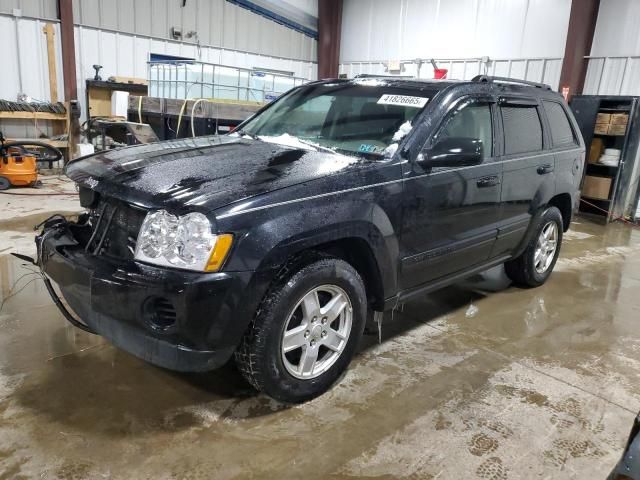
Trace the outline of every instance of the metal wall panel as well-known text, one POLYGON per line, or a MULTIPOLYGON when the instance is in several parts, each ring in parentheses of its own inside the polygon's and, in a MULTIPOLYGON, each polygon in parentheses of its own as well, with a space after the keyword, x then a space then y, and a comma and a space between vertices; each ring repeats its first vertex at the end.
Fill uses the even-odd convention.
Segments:
POLYGON ((570 0, 344 0, 341 48, 341 62, 378 60, 383 61, 411 58, 463 58, 487 56, 501 58, 563 57, 571 4, 570 0))
MULTIPOLYGON (((185 34, 195 30, 202 45, 255 52, 261 54, 291 58, 299 60, 316 61, 316 40, 248 10, 223 0, 188 0, 182 8, 182 0, 74 0, 73 4, 75 24, 139 35, 170 39, 170 27, 179 28, 185 34)), ((24 17, 55 20, 57 16, 56 0, 0 0, 0 14, 13 15, 14 9, 19 9, 24 17)), ((317 1, 310 0, 300 5, 306 10, 317 13, 317 1)))
MULTIPOLYGON (((76 25, 75 30, 76 58, 78 85, 78 95, 84 115, 85 109, 85 79, 94 77, 93 63, 103 65, 101 74, 104 78, 114 75, 147 78, 147 62, 150 53, 166 54, 187 57, 198 58, 197 45, 76 25)), ((50 101, 47 63, 46 38, 42 31, 46 22, 39 20, 0 15, 0 44, 7 64, 16 66, 0 75, 0 98, 15 100, 18 93, 24 93, 37 100, 50 101)), ((201 61, 247 68, 260 68, 294 72, 293 75, 313 80, 317 78, 317 64, 310 61, 303 61, 226 49, 204 46, 201 50, 201 61)), ((3 120, 0 126, 7 136, 20 137, 34 136, 33 127, 20 123, 12 124, 3 120)), ((63 95, 63 87, 61 49, 59 43, 59 23, 53 22, 56 29, 57 73, 60 100, 63 95)), ((46 131, 45 125, 39 125, 42 130, 46 131)))
MULTIPOLYGON (((562 63, 562 58, 541 58, 493 59, 486 69, 480 58, 471 58, 463 59, 457 58, 455 59, 434 59, 439 67, 448 69, 447 78, 467 80, 479 74, 517 78, 527 80, 549 84, 554 89, 558 88, 562 63)), ((364 61, 362 62, 346 62, 340 64, 339 72, 351 78, 359 74, 389 75, 386 69, 387 62, 376 61, 372 62, 364 61)), ((419 70, 412 59, 402 59, 403 70, 401 75, 423 78, 433 78, 433 70, 429 62, 423 63, 419 70)))
POLYGON ((609 56, 629 56, 640 55, 640 3, 636 0, 601 0, 598 13, 598 17, 591 51, 591 55, 600 57, 609 56))
POLYGON ((613 95, 640 95, 640 55, 625 57, 588 57, 588 66, 583 93, 588 94, 613 95))
POLYGON ((590 57, 588 57, 588 67, 584 90, 584 94, 623 95, 640 95, 640 3, 636 0, 602 0, 600 4, 597 22, 590 57))
MULTIPOLYGON (((46 21, 0 15, 0 44, 3 50, 3 59, 11 68, 6 69, 0 77, 0 98, 15 101, 19 93, 23 93, 35 100, 44 101, 50 101, 50 95, 46 38, 43 31, 46 21)), ((0 120, 0 128, 7 137, 37 137, 41 133, 49 134, 50 130, 45 123, 0 120)), ((58 100, 62 100, 64 95, 63 87, 62 64, 59 35, 59 25, 53 21, 55 30, 58 95, 58 100)))
MULTIPOLYGON (((307 36, 250 11, 223 0, 188 0, 183 8, 182 0, 74 0, 74 19, 77 24, 139 35, 169 39, 171 27, 179 28, 185 37, 188 32, 196 31, 201 44, 205 45, 253 52, 261 54, 304 60, 316 60, 316 41, 307 36), (311 44, 314 48, 306 48, 311 44)), ((0 0, 6 4, 7 13, 11 12, 8 2, 28 0, 0 0)), ((196 38, 183 39, 188 42, 196 43, 196 38)))
POLYGON ((13 9, 20 9, 22 16, 43 19, 57 19, 57 11, 56 0, 0 0, 0 14, 13 14, 13 9))

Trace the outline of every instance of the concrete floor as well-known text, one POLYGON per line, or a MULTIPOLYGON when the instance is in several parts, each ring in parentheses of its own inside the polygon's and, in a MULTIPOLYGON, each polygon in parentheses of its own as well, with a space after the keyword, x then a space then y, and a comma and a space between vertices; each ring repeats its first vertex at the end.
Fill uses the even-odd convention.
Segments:
MULTIPOLYGON (((549 282, 541 288, 526 290, 509 287, 500 268, 468 281, 406 305, 386 319, 382 344, 370 335, 342 381, 325 396, 301 406, 286 407, 252 392, 229 366, 210 374, 182 375, 156 368, 66 324, 47 296, 43 284, 30 268, 7 253, 16 250, 32 254, 30 227, 50 210, 77 211, 74 197, 9 198, 12 204, 0 214, 0 352, 0 478, 79 479, 170 479, 320 478, 433 479, 604 478, 619 456, 640 403, 640 230, 617 224, 604 228, 579 218, 566 236, 560 259, 549 282)), ((60 192, 70 188, 51 179, 46 184, 60 192)))

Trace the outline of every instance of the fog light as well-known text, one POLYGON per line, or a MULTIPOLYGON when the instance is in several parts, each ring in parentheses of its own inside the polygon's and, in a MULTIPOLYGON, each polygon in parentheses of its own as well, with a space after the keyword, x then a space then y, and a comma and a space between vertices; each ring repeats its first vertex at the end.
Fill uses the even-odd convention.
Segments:
POLYGON ((176 312, 174 306, 168 299, 159 297, 149 297, 144 303, 142 308, 144 320, 153 328, 159 330, 166 330, 172 327, 176 324, 177 318, 176 312))

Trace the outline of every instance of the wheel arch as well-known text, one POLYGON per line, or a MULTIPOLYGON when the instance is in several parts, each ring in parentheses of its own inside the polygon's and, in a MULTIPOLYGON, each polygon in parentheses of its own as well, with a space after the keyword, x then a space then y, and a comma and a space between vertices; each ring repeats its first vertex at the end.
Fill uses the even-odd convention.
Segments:
POLYGON ((573 210, 572 209, 572 201, 570 193, 561 193, 556 195, 548 201, 548 206, 553 206, 558 208, 562 216, 563 222, 563 231, 565 232, 569 229, 572 217, 573 210))
POLYGON ((371 224, 366 224, 362 222, 354 222, 347 227, 343 225, 332 225, 315 232, 314 236, 304 235, 297 235, 284 239, 271 249, 260 264, 259 271, 272 270, 277 271, 276 278, 282 269, 287 268, 291 263, 303 262, 308 258, 313 258, 319 256, 331 256, 342 259, 353 266, 364 280, 368 303, 375 309, 382 309, 386 297, 397 288, 396 281, 396 267, 386 250, 385 241, 379 231, 371 224))

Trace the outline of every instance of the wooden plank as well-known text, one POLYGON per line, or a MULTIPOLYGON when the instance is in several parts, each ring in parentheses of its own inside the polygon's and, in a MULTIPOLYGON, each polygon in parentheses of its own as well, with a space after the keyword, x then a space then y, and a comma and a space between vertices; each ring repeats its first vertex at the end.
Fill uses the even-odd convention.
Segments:
POLYGON ((50 96, 50 100, 53 104, 58 101, 56 57, 56 53, 54 41, 55 30, 52 23, 47 23, 43 30, 47 38, 48 70, 49 76, 50 96))
POLYGON ((111 76, 108 80, 112 82, 123 83, 127 84, 148 85, 148 81, 146 79, 142 78, 133 77, 117 76, 111 76))
POLYGON ((67 122, 67 114, 61 113, 63 114, 44 112, 32 112, 20 111, 14 112, 0 111, 0 119, 15 119, 42 120, 63 121, 67 122))
POLYGON ((31 141, 45 143, 57 148, 68 148, 68 144, 66 141, 56 140, 52 140, 44 138, 11 138, 5 140, 8 142, 26 142, 31 141))

